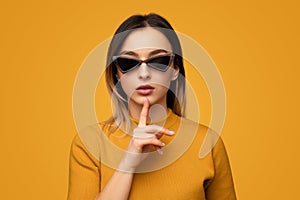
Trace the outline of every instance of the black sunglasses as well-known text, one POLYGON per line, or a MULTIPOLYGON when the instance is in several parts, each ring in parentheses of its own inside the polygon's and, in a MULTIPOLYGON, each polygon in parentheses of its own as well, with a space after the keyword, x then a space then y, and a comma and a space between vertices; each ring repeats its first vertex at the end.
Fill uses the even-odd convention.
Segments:
POLYGON ((133 58, 129 58, 120 56, 113 56, 113 62, 118 66, 122 73, 126 73, 134 69, 139 66, 143 63, 145 63, 150 67, 157 70, 164 72, 168 69, 174 57, 174 54, 169 54, 165 55, 161 55, 153 57, 151 57, 145 60, 141 60, 133 58))

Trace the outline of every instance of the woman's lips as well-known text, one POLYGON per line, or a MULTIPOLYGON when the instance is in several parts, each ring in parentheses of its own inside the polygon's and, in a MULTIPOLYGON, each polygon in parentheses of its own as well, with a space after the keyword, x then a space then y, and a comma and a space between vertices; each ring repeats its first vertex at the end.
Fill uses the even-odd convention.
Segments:
POLYGON ((149 85, 142 85, 138 87, 137 86, 136 90, 138 94, 143 95, 148 95, 152 93, 154 89, 155 88, 149 85))

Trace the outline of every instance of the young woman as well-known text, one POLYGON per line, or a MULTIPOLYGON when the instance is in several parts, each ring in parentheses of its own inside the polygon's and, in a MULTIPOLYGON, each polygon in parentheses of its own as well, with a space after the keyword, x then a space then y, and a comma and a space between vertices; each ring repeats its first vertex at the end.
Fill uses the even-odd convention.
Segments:
POLYGON ((98 125, 101 129, 92 140, 94 144, 88 144, 82 140, 86 137, 91 136, 92 128, 83 136, 75 136, 72 145, 70 157, 70 178, 68 200, 113 199, 119 200, 126 199, 203 199, 227 200, 236 199, 229 161, 221 137, 204 158, 199 158, 199 150, 207 133, 215 137, 218 136, 204 126, 191 121, 184 118, 185 108, 185 74, 182 57, 181 46, 175 32, 167 20, 156 14, 134 15, 123 22, 117 30, 110 44, 107 57, 106 83, 114 105, 112 118, 98 125), (87 145, 91 146, 95 151, 91 152, 87 145))

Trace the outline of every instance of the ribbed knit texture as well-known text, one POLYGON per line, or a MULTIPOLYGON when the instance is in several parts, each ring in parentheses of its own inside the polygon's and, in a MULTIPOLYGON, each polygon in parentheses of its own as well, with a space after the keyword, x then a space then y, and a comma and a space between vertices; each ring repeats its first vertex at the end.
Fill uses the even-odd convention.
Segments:
MULTIPOLYGON (((166 200, 202 200, 206 199, 213 200, 236 200, 232 177, 229 162, 225 148, 220 137, 210 153, 203 158, 199 159, 199 151, 208 129, 205 126, 199 125, 189 120, 180 118, 169 110, 166 120, 162 122, 156 122, 171 130, 175 131, 175 136, 163 136, 161 140, 168 145, 180 140, 184 140, 184 135, 193 134, 196 126, 197 133, 186 150, 176 161, 161 169, 145 173, 135 173, 129 199, 132 200, 153 200, 157 199, 166 200), (183 131, 178 132, 180 126, 184 127, 183 131)), ((100 148, 99 159, 96 159, 97 155, 93 155, 89 152, 78 135, 76 135, 72 144, 70 156, 70 171, 68 200, 93 200, 105 185, 115 170, 97 161, 106 156, 107 150, 103 149, 102 141, 96 141, 100 148)), ((115 133, 109 135, 105 132, 104 134, 115 146, 126 149, 131 136, 120 137, 124 133, 118 129, 115 133)), ((168 151, 181 151, 181 149, 172 148, 166 149, 168 151)), ((173 153, 165 151, 162 157, 168 153, 173 153)), ((138 121, 133 119, 135 123, 138 121)))

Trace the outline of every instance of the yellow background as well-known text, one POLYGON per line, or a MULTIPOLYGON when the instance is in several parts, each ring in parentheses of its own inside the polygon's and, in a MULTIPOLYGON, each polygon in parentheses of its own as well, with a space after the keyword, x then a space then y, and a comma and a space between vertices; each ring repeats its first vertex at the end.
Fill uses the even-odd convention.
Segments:
POLYGON ((158 0, 143 1, 139 0, 105 1, 29 1, 10 1, 2 2, 0 7, 1 35, 0 39, 1 59, 0 85, 1 89, 0 110, 1 114, 0 163, 0 199, 66 199, 68 179, 68 159, 70 143, 76 132, 72 116, 72 90, 77 71, 88 53, 99 43, 109 37, 123 20, 132 14, 154 12, 159 13, 169 20, 176 30, 191 36, 207 50, 217 65, 222 75, 227 93, 227 117, 222 135, 229 154, 238 198, 243 200, 288 199, 299 199, 300 162, 299 157, 299 95, 300 76, 299 47, 299 5, 296 0, 280 1, 275 0, 261 1, 220 1, 186 0, 182 1, 158 0))

